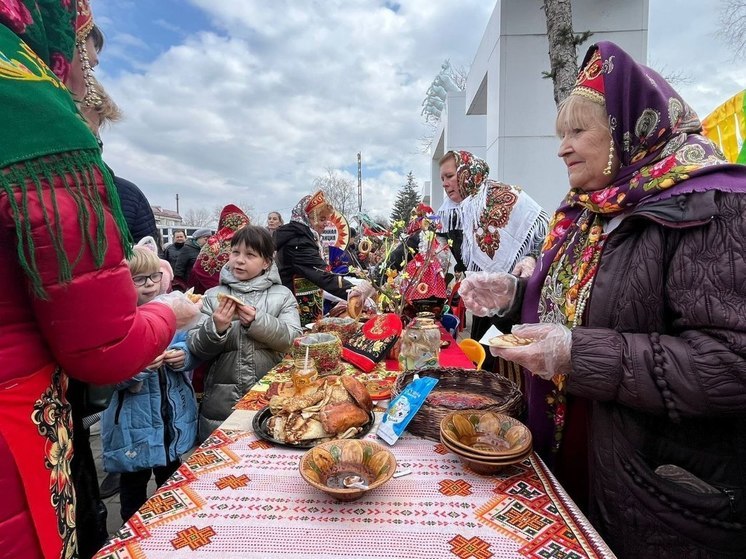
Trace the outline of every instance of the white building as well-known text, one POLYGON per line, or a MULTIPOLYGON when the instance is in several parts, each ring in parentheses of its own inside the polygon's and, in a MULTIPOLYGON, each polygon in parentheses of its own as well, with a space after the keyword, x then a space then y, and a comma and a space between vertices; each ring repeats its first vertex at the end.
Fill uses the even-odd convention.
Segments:
MULTIPOLYGON (((490 178, 521 186, 549 212, 555 209, 567 190, 568 184, 565 167, 557 156, 559 144, 554 128, 556 110, 551 79, 542 78, 542 72, 550 70, 545 18, 541 0, 498 0, 470 69, 465 91, 458 93, 449 93, 433 143, 431 156, 432 172, 430 184, 432 206, 437 209, 443 200, 438 161, 446 151, 453 149, 467 150, 486 160, 490 167, 490 178)), ((609 40, 618 44, 637 60, 646 61, 647 50, 648 0, 572 0, 573 26, 576 33, 589 30, 594 33, 586 43, 578 47, 579 64, 589 45, 601 40, 609 40)))
POLYGON ((156 221, 156 225, 160 227, 175 226, 181 226, 183 219, 178 212, 157 206, 151 205, 151 209, 156 221))

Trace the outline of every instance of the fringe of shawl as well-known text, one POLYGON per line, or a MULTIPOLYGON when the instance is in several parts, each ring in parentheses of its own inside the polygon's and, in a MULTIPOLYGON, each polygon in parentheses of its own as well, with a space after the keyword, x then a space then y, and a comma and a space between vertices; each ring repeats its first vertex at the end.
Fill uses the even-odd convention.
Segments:
POLYGON ((108 247, 106 232, 105 210, 107 202, 120 234, 120 240, 126 258, 131 256, 132 242, 112 176, 101 160, 99 152, 91 150, 58 154, 19 163, 0 171, 0 196, 3 192, 8 198, 15 226, 19 264, 27 275, 34 294, 41 299, 47 298, 36 259, 29 205, 31 194, 38 198, 45 226, 57 258, 59 283, 69 283, 72 279, 75 267, 87 250, 91 252, 96 268, 100 268, 103 264, 108 247), (61 178, 65 191, 76 203, 78 224, 83 242, 77 254, 72 257, 65 250, 56 190, 52 187, 56 178, 61 178), (106 201, 102 199, 96 183, 95 170, 99 171, 103 177, 106 189, 106 201), (50 207, 45 202, 44 189, 49 189, 50 207), (95 225, 95 232, 91 231, 91 225, 95 225))

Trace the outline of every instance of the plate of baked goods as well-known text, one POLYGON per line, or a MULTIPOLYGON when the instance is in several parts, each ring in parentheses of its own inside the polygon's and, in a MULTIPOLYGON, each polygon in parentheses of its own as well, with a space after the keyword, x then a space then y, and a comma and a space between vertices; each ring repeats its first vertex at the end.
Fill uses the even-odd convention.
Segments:
POLYGON ((252 423, 253 429, 257 436, 272 443, 293 448, 309 448, 330 440, 362 437, 370 431, 375 421, 371 397, 367 389, 360 381, 349 375, 336 376, 331 375, 314 381, 311 385, 285 392, 272 397, 268 406, 257 412, 252 423))

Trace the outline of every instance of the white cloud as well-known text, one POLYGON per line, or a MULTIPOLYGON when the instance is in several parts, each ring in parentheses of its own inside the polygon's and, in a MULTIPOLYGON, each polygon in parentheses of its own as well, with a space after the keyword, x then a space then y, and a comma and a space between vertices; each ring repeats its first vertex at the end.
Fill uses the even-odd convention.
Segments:
POLYGON ((649 62, 658 70, 662 68, 663 75, 671 73, 680 74, 688 78, 686 83, 674 84, 682 96, 695 110, 702 119, 717 106, 746 87, 746 68, 741 60, 733 60, 733 51, 719 33, 720 26, 719 19, 722 0, 677 0, 675 10, 669 0, 650 0, 649 46, 649 62))
MULTIPOLYGON (((119 174, 139 184, 154 204, 175 208, 175 193, 180 193, 182 209, 208 207, 238 201, 251 201, 259 215, 278 208, 287 216, 297 200, 312 190, 313 179, 330 167, 355 173, 356 152, 363 152, 364 205, 373 214, 388 215, 397 191, 411 169, 420 184, 429 178, 429 160, 419 152, 419 139, 424 133, 420 108, 426 89, 447 57, 455 66, 470 65, 495 3, 480 0, 464 0, 458 3, 427 0, 404 0, 395 12, 381 0, 326 0, 322 2, 283 0, 189 0, 205 14, 212 27, 188 36, 144 65, 134 60, 143 46, 126 34, 118 35, 114 22, 108 29, 112 40, 100 57, 105 71, 107 57, 127 58, 133 71, 113 78, 102 72, 103 81, 125 112, 126 120, 104 133, 106 159, 119 174)), ((691 82, 676 86, 702 117, 729 96, 746 87, 746 68, 731 60, 729 47, 716 37, 718 1, 682 0, 674 11, 665 0, 650 0, 649 58, 668 72, 684 72, 691 82)), ((155 25, 184 29, 183 23, 176 20, 155 25)))
POLYGON ((174 208, 176 191, 180 194, 182 210, 248 199, 260 215, 279 207, 287 217, 296 201, 311 190, 314 177, 325 174, 326 167, 354 170, 358 150, 363 154, 364 205, 371 213, 387 215, 407 172, 413 170, 421 183, 429 173, 428 159, 417 150, 423 130, 419 103, 445 57, 457 64, 470 64, 493 7, 479 0, 464 1, 457 6, 420 0, 404 1, 397 13, 374 1, 286 2, 192 0, 193 4, 204 10, 214 26, 173 46, 137 73, 128 73, 104 82, 125 112, 126 120, 104 133, 106 159, 119 174, 137 183, 153 203, 174 208))

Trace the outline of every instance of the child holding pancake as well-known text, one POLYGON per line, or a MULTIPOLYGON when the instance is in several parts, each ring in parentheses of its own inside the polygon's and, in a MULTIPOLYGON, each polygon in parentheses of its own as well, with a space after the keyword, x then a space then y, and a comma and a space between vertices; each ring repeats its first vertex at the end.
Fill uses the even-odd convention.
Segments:
POLYGON ((291 291, 282 285, 277 268, 273 265, 274 243, 268 231, 262 227, 247 225, 236 232, 231 241, 231 251, 228 262, 220 272, 220 285, 206 291, 203 300, 201 324, 189 332, 188 342, 190 350, 200 359, 212 361, 205 379, 204 395, 199 412, 199 441, 206 439, 230 414, 235 403, 260 379, 279 362, 301 331, 301 327, 296 299, 291 291))

